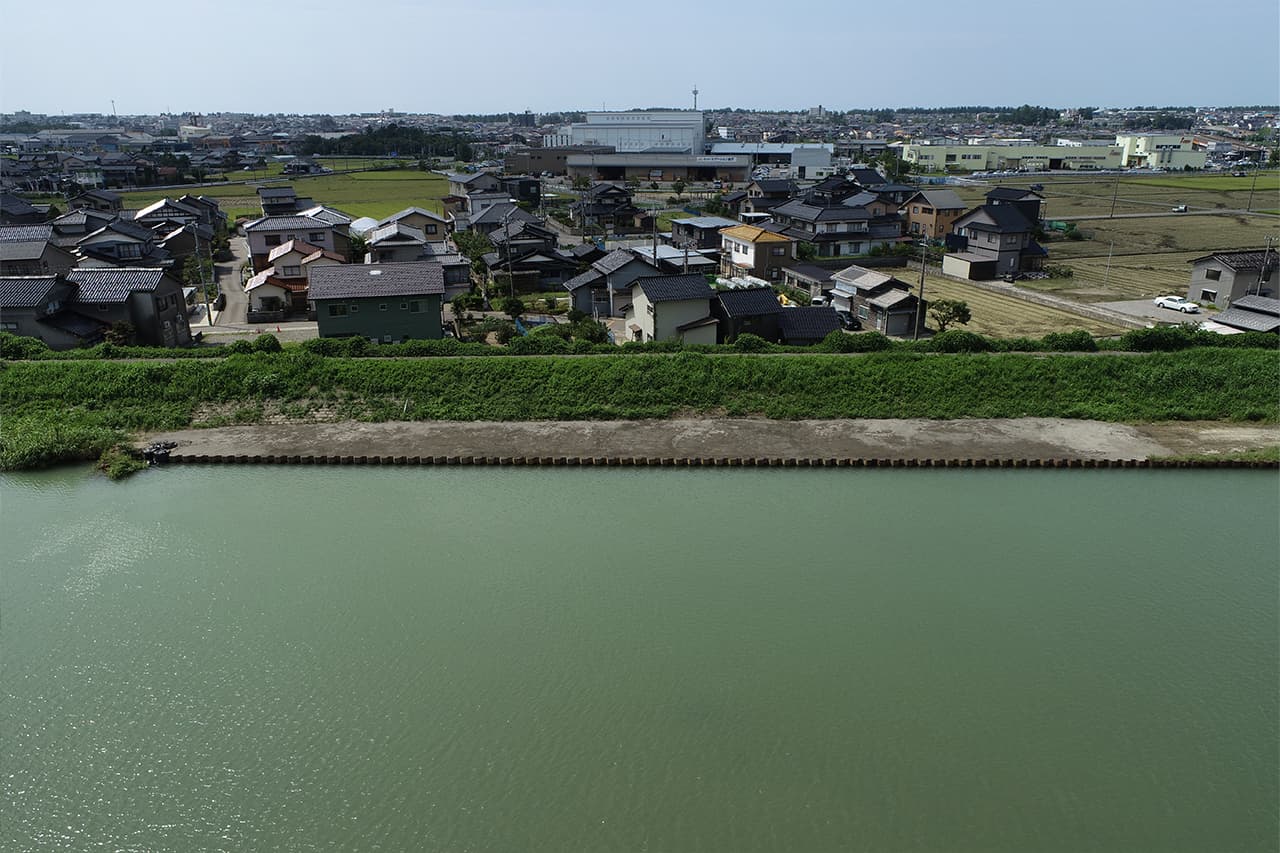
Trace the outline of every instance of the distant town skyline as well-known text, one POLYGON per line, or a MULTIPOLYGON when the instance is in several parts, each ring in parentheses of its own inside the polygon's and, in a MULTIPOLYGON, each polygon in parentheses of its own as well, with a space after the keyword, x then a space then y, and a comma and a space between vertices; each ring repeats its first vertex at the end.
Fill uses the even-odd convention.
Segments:
POLYGON ((471 114, 692 106, 695 83, 700 108, 797 109, 820 104, 831 110, 949 106, 958 104, 1080 106, 1276 104, 1280 99, 1280 7, 1272 0, 1240 0, 1218 15, 1154 15, 1147 7, 1117 6, 1104 0, 1079 0, 1068 15, 1010 0, 993 0, 977 9, 931 0, 904 7, 853 7, 835 0, 819 0, 782 7, 757 0, 710 0, 669 12, 663 7, 610 7, 570 0, 548 9, 508 0, 484 0, 450 5, 393 0, 367 7, 317 0, 295 10, 243 0, 228 0, 214 8, 139 0, 126 8, 75 0, 61 5, 56 28, 43 7, 4 0, 6 44, 0 55, 0 112, 134 114, 194 112, 345 114, 393 109, 402 113, 471 114), (59 60, 53 33, 75 32, 81 61, 59 60), (768 57, 767 65, 753 65, 752 57, 768 57))

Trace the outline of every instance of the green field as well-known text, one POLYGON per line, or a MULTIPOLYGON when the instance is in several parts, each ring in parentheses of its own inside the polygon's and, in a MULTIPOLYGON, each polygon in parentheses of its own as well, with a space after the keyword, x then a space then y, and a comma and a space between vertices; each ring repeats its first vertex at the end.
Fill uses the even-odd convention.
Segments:
MULTIPOLYGON (((442 175, 408 169, 386 171, 374 171, 302 177, 296 177, 286 181, 278 180, 208 187, 192 188, 192 192, 218 199, 224 210, 231 218, 259 216, 260 212, 256 191, 258 186, 278 186, 288 183, 301 195, 310 196, 320 203, 339 209, 355 217, 366 216, 381 218, 410 206, 416 206, 437 212, 444 211, 440 200, 447 192, 447 182, 442 175)), ((182 195, 182 190, 165 191, 144 190, 125 194, 125 206, 140 207, 167 196, 182 195)))

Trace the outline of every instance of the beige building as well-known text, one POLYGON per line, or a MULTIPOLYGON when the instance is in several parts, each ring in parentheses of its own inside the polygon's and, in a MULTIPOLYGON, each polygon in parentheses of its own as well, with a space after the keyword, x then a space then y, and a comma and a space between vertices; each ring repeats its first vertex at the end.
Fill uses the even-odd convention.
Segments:
POLYGON ((943 145, 908 143, 901 147, 902 159, 925 170, 939 171, 1072 170, 1099 170, 1121 168, 1124 150, 1118 145, 1081 145, 1077 146, 1012 144, 949 144, 943 145))
POLYGON ((703 274, 641 277, 635 280, 631 288, 631 305, 626 308, 624 316, 627 330, 632 341, 679 340, 687 344, 715 344, 717 337, 717 320, 712 316, 711 303, 714 293, 703 274))
POLYGON ((1143 168, 1173 170, 1182 170, 1188 167, 1199 170, 1205 167, 1207 155, 1203 150, 1194 150, 1194 137, 1190 134, 1118 135, 1115 142, 1122 150, 1123 166, 1127 168, 1143 168))

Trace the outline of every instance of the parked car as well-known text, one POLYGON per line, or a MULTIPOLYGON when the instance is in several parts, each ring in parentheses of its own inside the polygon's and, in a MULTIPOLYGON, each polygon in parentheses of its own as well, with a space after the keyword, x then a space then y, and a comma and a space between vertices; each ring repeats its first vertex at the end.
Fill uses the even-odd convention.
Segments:
POLYGON ((845 330, 856 331, 861 330, 861 324, 859 320, 853 316, 851 312, 843 310, 837 310, 836 313, 842 326, 845 330))
POLYGON ((1188 208, 1186 204, 1183 204, 1172 207, 1171 211, 1180 213, 1187 212, 1188 208))
POLYGON ((1044 190, 1044 185, 1040 183, 1034 183, 1029 186, 1029 189, 1032 191, 1039 192, 1044 190))
POLYGON ((1170 295, 1158 297, 1153 301, 1156 306, 1185 313, 1199 313, 1199 306, 1195 303, 1188 300, 1183 297, 1170 295))

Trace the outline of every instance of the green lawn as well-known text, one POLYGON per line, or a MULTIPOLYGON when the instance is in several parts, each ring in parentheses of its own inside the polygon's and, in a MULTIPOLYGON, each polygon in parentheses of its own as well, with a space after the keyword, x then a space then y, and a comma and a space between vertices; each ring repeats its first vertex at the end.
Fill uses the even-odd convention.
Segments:
MULTIPOLYGON (((366 216, 381 218, 410 206, 417 206, 440 213, 443 209, 440 199, 447 193, 447 181, 438 174, 407 169, 300 177, 289 179, 195 188, 190 191, 217 199, 231 218, 261 215, 256 192, 258 186, 291 184, 299 194, 314 198, 317 202, 337 208, 355 217, 366 216)), ((141 207, 167 196, 182 195, 182 190, 155 191, 143 190, 125 194, 125 205, 130 208, 141 207)))

